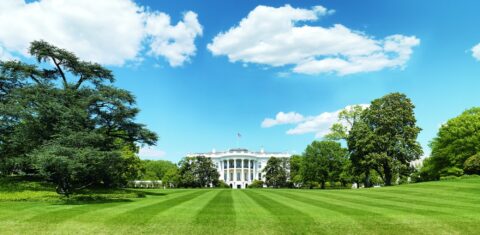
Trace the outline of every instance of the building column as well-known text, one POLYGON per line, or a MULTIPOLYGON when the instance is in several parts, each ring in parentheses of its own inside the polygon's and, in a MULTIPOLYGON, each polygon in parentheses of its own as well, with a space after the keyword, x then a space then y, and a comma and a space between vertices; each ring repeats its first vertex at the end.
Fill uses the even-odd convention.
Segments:
POLYGON ((254 163, 254 170, 253 168, 254 172, 254 179, 257 179, 257 163, 258 165, 257 160, 255 160, 254 163))
POLYGON ((248 176, 247 181, 250 182, 251 180, 251 161, 249 158, 247 166, 248 167, 247 174, 247 178, 248 176))
POLYGON ((242 181, 243 183, 245 180, 245 164, 244 166, 245 162, 245 159, 242 158, 242 179, 241 177, 242 181))
POLYGON ((227 163, 227 179, 228 181, 232 181, 230 176, 230 172, 231 164, 230 166, 230 161, 228 158, 227 163))
MULTIPOLYGON (((237 181, 237 180, 236 176, 237 178, 236 172, 237 174, 236 170, 237 160, 235 157, 234 161, 234 165, 233 163, 234 167, 234 171, 233 176, 234 180, 232 181, 237 181)), ((236 187, 236 185, 233 186, 236 187)))

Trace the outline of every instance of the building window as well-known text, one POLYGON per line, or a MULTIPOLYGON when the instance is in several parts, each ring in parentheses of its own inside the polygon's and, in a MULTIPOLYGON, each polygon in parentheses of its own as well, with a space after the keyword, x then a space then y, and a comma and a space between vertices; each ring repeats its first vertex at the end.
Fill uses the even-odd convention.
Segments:
POLYGON ((230 173, 230 175, 229 180, 232 181, 233 181, 233 173, 230 173))
POLYGON ((227 181, 227 172, 225 170, 224 175, 224 181, 227 181))
POLYGON ((222 162, 224 163, 224 169, 228 168, 227 167, 227 161, 222 162))
POLYGON ((247 181, 248 181, 248 174, 246 171, 244 174, 244 180, 247 181))
POLYGON ((261 169, 262 167, 262 165, 259 161, 258 166, 258 168, 261 169))
POLYGON ((258 173, 258 180, 261 180, 261 173, 258 173))
POLYGON ((253 173, 251 173, 250 176, 250 180, 253 181, 254 175, 253 177, 253 173))
POLYGON ((240 181, 241 174, 239 173, 237 173, 237 181, 240 181))

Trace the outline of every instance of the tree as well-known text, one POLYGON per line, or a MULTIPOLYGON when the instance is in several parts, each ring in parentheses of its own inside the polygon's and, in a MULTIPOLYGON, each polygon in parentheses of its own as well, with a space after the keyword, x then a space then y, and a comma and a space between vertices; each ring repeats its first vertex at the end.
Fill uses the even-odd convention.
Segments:
POLYGON ((395 175, 407 174, 411 169, 409 163, 414 160, 419 159, 423 152, 420 145, 417 140, 417 136, 421 130, 416 124, 416 120, 414 114, 414 106, 410 100, 404 94, 398 93, 392 93, 380 98, 372 101, 370 107, 363 112, 361 118, 353 126, 347 142, 348 142, 352 162, 358 169, 366 174, 366 178, 368 179, 370 169, 375 170, 383 180, 386 186, 392 185, 392 180, 395 175))
POLYGON ((202 187, 217 186, 219 182, 219 178, 220 176, 213 163, 211 159, 207 157, 203 156, 197 156, 193 157, 186 157, 182 159, 179 163, 178 176, 179 174, 179 187, 202 187))
POLYGON ((111 187, 121 185, 128 179, 138 175, 140 161, 136 155, 137 144, 153 145, 157 139, 157 135, 134 121, 139 111, 135 106, 135 98, 128 91, 117 88, 110 84, 115 80, 111 71, 98 64, 80 60, 72 53, 49 44, 43 41, 36 41, 31 44, 30 53, 36 60, 38 64, 28 64, 17 61, 0 62, 0 130, 0 161, 2 174, 22 172, 32 174, 39 174, 58 185, 58 192, 68 195, 76 189, 96 184, 111 187))
POLYGON ((166 172, 173 168, 177 169, 177 166, 173 163, 169 161, 163 160, 155 160, 157 161, 151 160, 144 160, 142 162, 145 169, 145 173, 143 174, 142 178, 146 180, 162 180, 166 172))
POLYGON ((294 185, 294 187, 299 187, 303 181, 302 175, 301 172, 301 168, 304 163, 303 162, 303 157, 299 155, 294 155, 289 158, 290 165, 290 179, 291 181, 294 185))
POLYGON ((346 162, 347 158, 347 150, 341 147, 340 143, 332 141, 314 141, 309 145, 308 145, 304 153, 305 158, 303 162, 302 173, 304 184, 311 186, 314 183, 320 183, 322 189, 324 189, 326 181, 334 181, 338 180, 346 162))
POLYGON ((165 173, 162 179, 162 184, 167 187, 172 188, 178 187, 180 183, 180 177, 177 166, 174 168, 168 169, 165 173))
POLYGON ((447 121, 446 123, 441 126, 436 136, 430 144, 432 151, 428 163, 424 163, 422 170, 425 176, 429 177, 425 180, 438 180, 441 176, 458 175, 460 170, 464 169, 467 159, 480 153, 480 132, 478 131, 480 128, 480 107, 476 107, 465 111, 460 115, 447 121))
POLYGON ((268 187, 272 187, 277 188, 285 186, 287 182, 287 172, 285 168, 284 162, 281 158, 270 157, 264 169, 263 168, 263 172, 265 172, 266 181, 265 182, 268 187))
POLYGON ((336 141, 341 140, 347 140, 349 131, 352 127, 361 117, 362 113, 367 107, 360 105, 352 105, 354 106, 349 106, 339 112, 338 117, 338 122, 333 124, 330 128, 330 132, 324 138, 327 140, 332 140, 336 141))
MULTIPOLYGON (((375 148, 375 137, 373 132, 364 121, 357 121, 352 127, 349 133, 347 140, 349 155, 350 162, 352 163, 352 172, 357 180, 363 179, 364 187, 371 187, 371 172, 374 168, 376 164, 375 160, 370 153, 373 152, 375 148)), ((360 182, 356 181, 357 185, 360 182)))

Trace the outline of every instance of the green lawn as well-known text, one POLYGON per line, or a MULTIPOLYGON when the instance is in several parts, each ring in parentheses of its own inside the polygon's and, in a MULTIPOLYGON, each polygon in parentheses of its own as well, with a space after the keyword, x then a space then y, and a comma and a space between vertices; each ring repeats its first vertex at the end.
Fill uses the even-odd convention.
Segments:
POLYGON ((0 234, 136 234, 140 233, 159 234, 340 234, 480 234, 480 178, 468 178, 459 180, 423 183, 381 188, 350 190, 267 190, 259 189, 235 190, 209 189, 187 190, 147 190, 147 197, 118 200, 83 203, 71 203, 60 201, 38 200, 12 201, 8 195, 13 192, 0 192, 0 234))

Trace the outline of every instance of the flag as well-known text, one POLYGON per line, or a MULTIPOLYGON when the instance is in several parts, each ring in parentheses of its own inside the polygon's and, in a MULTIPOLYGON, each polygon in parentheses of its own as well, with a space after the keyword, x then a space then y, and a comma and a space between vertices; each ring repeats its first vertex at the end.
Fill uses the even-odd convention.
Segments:
POLYGON ((240 138, 243 136, 239 133, 237 133, 237 137, 240 138))

